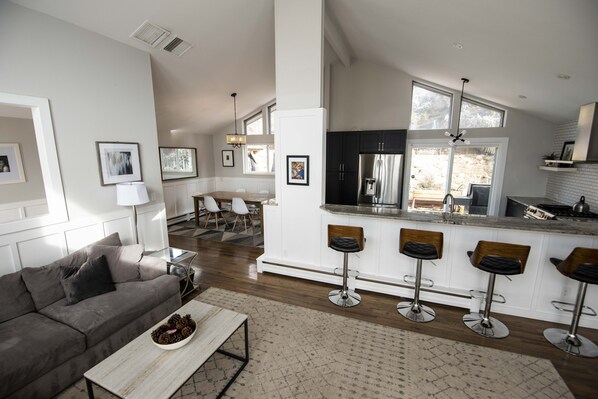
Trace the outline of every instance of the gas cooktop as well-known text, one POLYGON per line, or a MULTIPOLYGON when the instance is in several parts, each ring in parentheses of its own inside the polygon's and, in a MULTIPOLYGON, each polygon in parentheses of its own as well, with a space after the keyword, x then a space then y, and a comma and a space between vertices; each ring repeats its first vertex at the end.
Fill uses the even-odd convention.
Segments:
POLYGON ((571 206, 564 205, 544 204, 537 204, 536 207, 549 213, 559 218, 580 218, 591 219, 598 218, 598 214, 591 212, 584 213, 578 212, 573 211, 571 206))

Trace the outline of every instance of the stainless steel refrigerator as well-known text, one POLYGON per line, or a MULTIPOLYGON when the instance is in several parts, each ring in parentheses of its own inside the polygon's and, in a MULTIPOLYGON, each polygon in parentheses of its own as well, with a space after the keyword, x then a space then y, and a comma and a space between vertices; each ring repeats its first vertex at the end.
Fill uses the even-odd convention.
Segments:
POLYGON ((359 157, 358 193, 357 202, 362 205, 401 207, 402 188, 403 178, 403 154, 360 154, 359 157))

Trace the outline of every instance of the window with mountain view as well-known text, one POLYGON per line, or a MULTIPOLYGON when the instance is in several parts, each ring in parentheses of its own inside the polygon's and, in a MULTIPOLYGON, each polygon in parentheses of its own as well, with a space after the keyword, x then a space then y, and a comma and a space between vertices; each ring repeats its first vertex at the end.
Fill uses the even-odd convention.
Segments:
POLYGON ((413 82, 412 95, 412 104, 410 130, 442 129, 450 129, 452 101, 452 94, 419 83, 413 82))
POLYGON ((460 127, 465 128, 481 128, 502 127, 503 125, 505 111, 479 102, 464 98, 463 98, 460 121, 460 127))

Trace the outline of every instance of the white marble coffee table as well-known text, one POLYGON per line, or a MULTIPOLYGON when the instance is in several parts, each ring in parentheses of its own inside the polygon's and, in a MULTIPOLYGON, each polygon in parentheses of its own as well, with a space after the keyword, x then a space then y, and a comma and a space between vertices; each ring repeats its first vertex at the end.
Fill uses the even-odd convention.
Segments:
POLYGON ((223 395, 244 368, 249 359, 247 314, 246 315, 193 300, 174 312, 183 315, 190 314, 198 327, 194 336, 188 344, 176 350, 167 351, 159 348, 153 344, 150 335, 152 330, 166 321, 168 317, 153 327, 88 371, 84 375, 86 381, 89 398, 94 398, 92 383, 97 385, 122 398, 170 398, 216 351, 243 362, 232 378, 220 393, 218 399, 223 395), (245 354, 242 356, 219 349, 242 325, 244 326, 245 344, 245 354))

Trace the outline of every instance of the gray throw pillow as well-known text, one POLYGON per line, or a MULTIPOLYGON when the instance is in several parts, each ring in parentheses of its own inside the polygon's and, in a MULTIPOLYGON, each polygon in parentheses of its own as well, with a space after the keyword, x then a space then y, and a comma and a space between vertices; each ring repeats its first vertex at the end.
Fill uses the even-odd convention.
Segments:
POLYGON ((82 265, 87 259, 89 248, 94 245, 120 246, 121 242, 118 233, 113 233, 79 250, 46 266, 33 268, 27 267, 22 270, 22 277, 25 284, 32 297, 36 309, 39 310, 65 297, 65 293, 60 282, 61 273, 60 266, 78 267, 82 265))
POLYGON ((122 246, 118 247, 101 245, 93 245, 88 250, 88 256, 91 260, 103 254, 106 258, 107 262, 113 282, 118 283, 133 281, 140 281, 139 262, 143 255, 143 245, 135 244, 137 245, 122 246))
POLYGON ((30 312, 35 312, 35 307, 31 297, 21 277, 21 271, 9 274, 0 277, 0 323, 7 321, 30 312))
POLYGON ((65 293, 67 305, 74 305, 82 300, 116 290, 113 282, 112 282, 105 255, 101 255, 84 263, 80 268, 74 267, 60 267, 62 277, 60 281, 65 293))

